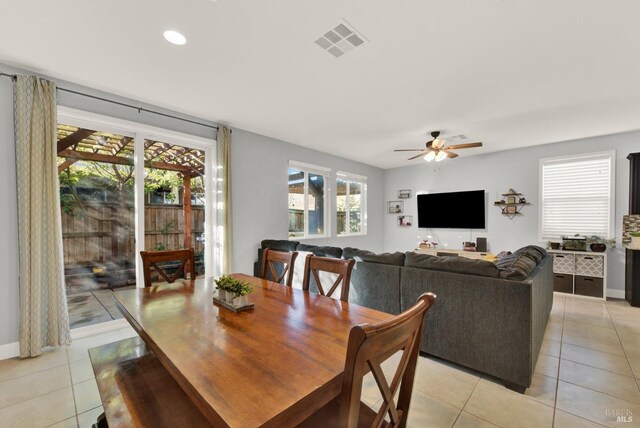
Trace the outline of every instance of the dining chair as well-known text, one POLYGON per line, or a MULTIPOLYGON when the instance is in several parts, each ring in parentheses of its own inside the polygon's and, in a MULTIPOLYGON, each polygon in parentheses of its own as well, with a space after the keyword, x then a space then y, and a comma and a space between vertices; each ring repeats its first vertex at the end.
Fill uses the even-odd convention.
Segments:
POLYGON ((355 263, 354 259, 342 259, 310 255, 306 255, 302 287, 303 291, 309 291, 311 278, 312 274, 319 294, 330 297, 339 286, 341 286, 340 296, 340 300, 348 303, 350 283, 350 276, 355 263), (326 272, 338 275, 334 282, 326 292, 321 282, 319 272, 326 272))
POLYGON ((303 427, 343 427, 347 428, 364 427, 406 427, 407 420, 425 316, 436 300, 434 293, 424 293, 418 299, 415 305, 399 315, 376 324, 365 324, 354 326, 349 334, 341 394, 312 415, 299 426, 303 427), (374 410, 361 401, 361 395, 364 375, 372 373, 382 397, 379 409, 374 410), (399 351, 401 351, 400 361, 389 384, 380 364, 399 351), (397 405, 394 399, 399 389, 397 405))
POLYGON ((266 248, 263 252, 263 258, 260 278, 269 279, 275 282, 282 283, 285 285, 291 287, 292 285, 294 269, 293 268, 298 252, 284 252, 266 248), (286 281, 283 283, 285 276, 286 274, 286 281), (271 279, 269 278, 269 274, 271 275, 271 279), (278 270, 281 273, 278 275, 278 270))
POLYGON ((190 279, 195 279, 195 263, 194 249, 161 251, 140 251, 143 264, 143 270, 145 287, 150 287, 155 278, 152 277, 152 268, 157 272, 160 277, 169 283, 173 283, 179 278, 183 278, 187 279, 187 273, 190 273, 190 279))

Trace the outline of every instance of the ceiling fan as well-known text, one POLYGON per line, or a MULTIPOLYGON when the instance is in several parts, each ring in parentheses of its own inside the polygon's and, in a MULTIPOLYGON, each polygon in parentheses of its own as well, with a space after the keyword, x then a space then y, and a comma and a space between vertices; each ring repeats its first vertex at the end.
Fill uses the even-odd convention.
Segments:
POLYGON ((428 163, 434 160, 438 163, 448 157, 453 158, 460 156, 450 150, 455 150, 467 148, 482 147, 482 142, 458 144, 457 145, 445 146, 445 140, 439 138, 441 132, 435 131, 430 134, 434 138, 426 143, 426 149, 396 149, 395 152, 406 151, 419 151, 420 153, 415 156, 409 158, 408 160, 412 160, 422 156, 428 163))

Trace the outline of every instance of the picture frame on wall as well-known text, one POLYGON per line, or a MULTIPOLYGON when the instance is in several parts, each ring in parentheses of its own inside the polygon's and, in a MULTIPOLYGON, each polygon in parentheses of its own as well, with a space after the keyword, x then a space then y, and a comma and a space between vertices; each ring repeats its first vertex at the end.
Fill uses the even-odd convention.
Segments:
POLYGON ((506 199, 506 203, 509 204, 515 204, 516 202, 516 197, 514 196, 507 196, 506 199))
POLYGON ((515 206, 509 206, 507 207, 506 208, 506 213, 509 214, 516 214, 517 211, 515 206))
POLYGON ((413 216, 407 215, 398 215, 396 219, 396 226, 399 227, 411 227, 413 224, 413 216))
POLYGON ((412 197, 412 193, 410 189, 401 189, 403 190, 398 190, 397 197, 399 199, 408 199, 412 197))
POLYGON ((388 211, 386 211, 390 214, 402 214, 404 211, 404 202, 402 201, 389 201, 388 204, 388 211))

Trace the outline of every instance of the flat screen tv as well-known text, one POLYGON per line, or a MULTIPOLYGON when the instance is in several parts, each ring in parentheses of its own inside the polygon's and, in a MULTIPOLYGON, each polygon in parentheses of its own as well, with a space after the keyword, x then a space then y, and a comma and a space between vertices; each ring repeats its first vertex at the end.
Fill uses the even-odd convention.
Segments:
POLYGON ((485 194, 484 190, 475 190, 473 191, 467 191, 444 193, 420 194, 417 197, 418 209, 418 228, 446 228, 469 229, 485 229, 485 194))

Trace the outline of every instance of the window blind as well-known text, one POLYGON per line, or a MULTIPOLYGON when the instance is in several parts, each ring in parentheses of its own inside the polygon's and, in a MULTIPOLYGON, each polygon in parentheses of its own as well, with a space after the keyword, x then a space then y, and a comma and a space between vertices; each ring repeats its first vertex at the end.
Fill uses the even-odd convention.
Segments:
POLYGON ((541 240, 558 239, 563 235, 568 236, 577 234, 589 236, 595 235, 610 239, 613 234, 612 216, 613 208, 613 168, 614 152, 605 152, 577 157, 548 159, 541 159, 541 240))

